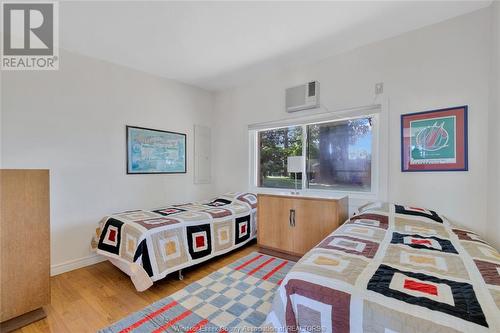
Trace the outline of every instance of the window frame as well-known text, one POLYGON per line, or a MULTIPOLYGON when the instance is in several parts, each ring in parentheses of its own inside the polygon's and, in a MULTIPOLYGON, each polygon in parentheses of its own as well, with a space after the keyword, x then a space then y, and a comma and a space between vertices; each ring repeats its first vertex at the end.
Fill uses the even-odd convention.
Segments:
POLYGON ((312 189, 307 187, 308 178, 307 171, 307 159, 304 157, 302 184, 302 188, 298 190, 301 195, 324 196, 342 196, 347 195, 351 198, 366 199, 374 200, 385 196, 381 188, 384 184, 381 182, 387 177, 381 177, 381 141, 382 109, 380 105, 375 113, 373 108, 366 110, 362 113, 348 114, 343 117, 339 117, 334 115, 323 117, 319 119, 313 115, 299 120, 294 118, 294 119, 285 120, 275 124, 271 122, 268 127, 264 124, 253 128, 249 125, 249 159, 250 163, 249 170, 249 186, 250 190, 256 193, 289 193, 295 189, 260 187, 258 186, 259 168, 259 132, 264 131, 288 127, 301 126, 303 135, 302 156, 307 157, 307 125, 338 122, 354 119, 372 117, 372 140, 371 171, 371 191, 346 191, 326 189, 312 189))

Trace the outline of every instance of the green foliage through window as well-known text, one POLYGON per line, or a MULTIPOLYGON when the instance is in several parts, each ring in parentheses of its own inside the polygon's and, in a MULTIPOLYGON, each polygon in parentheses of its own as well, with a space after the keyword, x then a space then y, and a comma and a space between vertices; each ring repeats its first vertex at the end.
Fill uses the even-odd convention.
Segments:
POLYGON ((302 187, 302 172, 296 175, 287 173, 287 156, 303 156, 304 129, 307 133, 306 152, 305 151, 307 176, 306 184, 309 189, 326 189, 344 191, 370 191, 372 183, 371 178, 372 132, 373 126, 371 117, 366 117, 340 121, 312 124, 305 126, 294 126, 268 130, 258 131, 258 145, 259 173, 258 186, 273 188, 294 188, 295 175, 298 189, 302 187))
MULTIPOLYGON (((296 126, 263 131, 258 132, 259 148, 259 187, 286 188, 294 188, 294 175, 287 172, 287 156, 302 156, 302 126, 296 126)), ((300 174, 297 175, 297 187, 301 187, 300 174)))

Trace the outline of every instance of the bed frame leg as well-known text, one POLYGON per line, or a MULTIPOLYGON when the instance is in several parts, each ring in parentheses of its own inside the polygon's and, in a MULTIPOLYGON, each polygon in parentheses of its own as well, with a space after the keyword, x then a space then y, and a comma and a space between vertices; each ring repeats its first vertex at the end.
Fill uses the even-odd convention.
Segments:
POLYGON ((183 280, 183 278, 182 269, 178 271, 178 278, 179 280, 183 280))

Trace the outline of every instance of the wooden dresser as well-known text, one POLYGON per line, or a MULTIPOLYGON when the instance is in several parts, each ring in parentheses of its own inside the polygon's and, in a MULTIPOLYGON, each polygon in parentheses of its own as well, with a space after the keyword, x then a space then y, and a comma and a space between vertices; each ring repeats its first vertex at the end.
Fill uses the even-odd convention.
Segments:
POLYGON ((337 198, 329 198, 293 195, 258 194, 258 238, 259 251, 265 253, 294 260, 301 257, 342 224, 348 217, 348 196, 337 198))
POLYGON ((50 229, 49 218, 50 214, 49 201, 49 170, 20 170, 0 169, 0 295, 0 332, 7 332, 39 319, 46 317, 42 307, 50 302, 50 229))

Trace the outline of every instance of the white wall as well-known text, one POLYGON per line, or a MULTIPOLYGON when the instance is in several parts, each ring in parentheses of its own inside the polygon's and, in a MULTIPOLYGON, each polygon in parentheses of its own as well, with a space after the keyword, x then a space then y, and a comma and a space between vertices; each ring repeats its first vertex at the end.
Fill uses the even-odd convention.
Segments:
MULTIPOLYGON (((410 203, 436 209, 458 223, 484 234, 488 231, 486 190, 488 181, 487 173, 488 157, 486 153, 489 98, 490 8, 482 10, 329 58, 319 63, 265 76, 239 87, 217 93, 215 102, 214 145, 217 149, 214 158, 215 182, 218 191, 234 190, 248 185, 248 124, 280 119, 288 116, 284 110, 284 88, 314 80, 320 80, 322 103, 330 110, 372 104, 374 96, 374 83, 385 82, 385 99, 389 101, 389 173, 388 196, 389 200, 402 203, 410 203), (469 172, 419 173, 401 173, 400 168, 400 114, 469 104, 469 172)), ((486 238, 493 239, 493 235, 488 234, 486 238)))
MULTIPOLYGON (((151 208, 179 201, 200 199, 213 194, 212 185, 193 185, 193 124, 210 126, 213 112, 213 95, 207 91, 149 75, 105 62, 62 51, 59 71, 43 72, 4 72, 2 79, 2 150, 4 168, 49 168, 51 177, 51 261, 56 272, 65 269, 59 265, 91 256, 89 243, 98 221, 106 214, 133 208, 151 208), (187 174, 175 175, 126 175, 125 125, 134 125, 187 133, 187 174)), ((93 258, 88 258, 81 263, 89 263, 93 258)), ((72 262, 74 267, 81 262, 72 262)))
POLYGON ((489 128, 488 135, 489 139, 488 154, 491 158, 488 162, 489 169, 488 176, 489 180, 488 185, 488 233, 492 235, 496 235, 496 247, 500 249, 500 215, 498 211, 500 200, 500 134, 498 133, 500 126, 500 38, 500 1, 495 1, 491 7, 492 21, 491 49, 490 102, 489 128))

